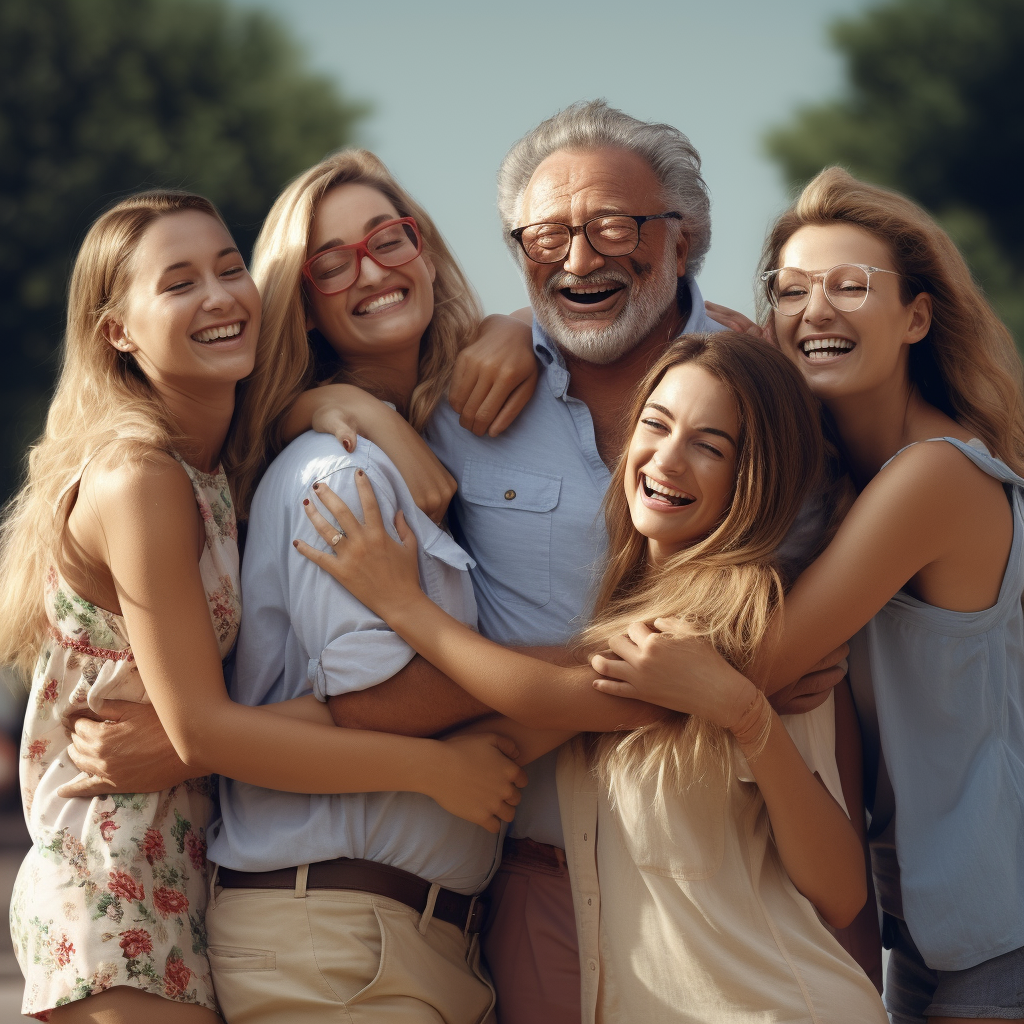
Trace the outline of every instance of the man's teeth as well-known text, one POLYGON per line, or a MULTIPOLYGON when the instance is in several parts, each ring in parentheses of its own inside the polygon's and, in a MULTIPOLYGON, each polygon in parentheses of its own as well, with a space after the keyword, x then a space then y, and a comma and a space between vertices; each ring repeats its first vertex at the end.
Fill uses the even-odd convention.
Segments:
POLYGON ((224 326, 211 328, 197 333, 192 337, 198 342, 205 343, 238 335, 241 331, 243 326, 242 322, 237 322, 232 324, 224 326))
POLYGON ((688 504, 694 500, 691 496, 687 495, 682 492, 672 489, 644 475, 643 480, 644 485, 649 495, 652 493, 657 494, 666 499, 672 504, 688 504))
POLYGON ((614 290, 617 286, 615 283, 610 282, 602 284, 596 284, 588 286, 573 286, 568 289, 572 294, 594 294, 606 292, 614 290))
POLYGON ((362 304, 356 310, 357 314, 362 315, 375 312, 387 306, 401 302, 405 296, 404 290, 397 290, 390 293, 377 297, 362 304))
POLYGON ((801 343, 801 349, 810 360, 824 360, 850 350, 854 347, 854 343, 846 339, 836 337, 834 338, 811 339, 801 343))

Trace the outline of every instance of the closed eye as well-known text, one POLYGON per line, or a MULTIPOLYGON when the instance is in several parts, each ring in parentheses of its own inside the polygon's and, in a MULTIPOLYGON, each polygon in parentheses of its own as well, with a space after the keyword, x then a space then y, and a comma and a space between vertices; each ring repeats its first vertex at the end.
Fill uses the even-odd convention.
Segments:
POLYGON ((724 458, 724 453, 709 443, 702 441, 696 442, 697 446, 703 448, 719 458, 724 458))
POLYGON ((664 423, 657 419, 653 418, 643 418, 640 422, 644 425, 652 429, 667 432, 669 428, 664 423))

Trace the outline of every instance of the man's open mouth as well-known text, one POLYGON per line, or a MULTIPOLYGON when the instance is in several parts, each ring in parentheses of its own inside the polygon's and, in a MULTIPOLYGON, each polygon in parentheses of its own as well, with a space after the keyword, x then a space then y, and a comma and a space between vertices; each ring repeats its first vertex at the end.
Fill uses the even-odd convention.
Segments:
POLYGON ((623 289, 623 285, 616 283, 601 284, 582 286, 573 286, 560 289, 560 294, 568 301, 580 304, 597 304, 610 298, 623 289))

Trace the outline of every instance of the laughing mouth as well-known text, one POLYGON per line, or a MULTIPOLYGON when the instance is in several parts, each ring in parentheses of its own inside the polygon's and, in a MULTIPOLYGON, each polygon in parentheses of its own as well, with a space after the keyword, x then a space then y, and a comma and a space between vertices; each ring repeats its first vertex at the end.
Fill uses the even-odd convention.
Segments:
POLYGON ((676 507, 681 507, 692 504, 696 499, 692 496, 668 487, 644 474, 641 478, 642 487, 647 497, 654 497, 676 507))
POLYGON ((807 358, 812 361, 820 361, 840 356, 850 351, 855 347, 855 343, 847 339, 838 337, 828 337, 830 338, 811 339, 800 343, 800 349, 807 358))
POLYGON ((382 312, 386 309, 403 301, 408 293, 406 289, 397 289, 382 295, 373 297, 359 304, 354 311, 354 315, 365 315, 382 312))
POLYGON ((234 323, 218 327, 212 327, 196 333, 192 335, 194 341, 205 344, 224 339, 237 336, 241 331, 243 327, 243 322, 239 321, 234 323))
POLYGON ((579 304, 596 304, 606 300, 622 290, 624 286, 616 282, 601 283, 584 286, 572 286, 558 290, 560 294, 567 300, 579 304))

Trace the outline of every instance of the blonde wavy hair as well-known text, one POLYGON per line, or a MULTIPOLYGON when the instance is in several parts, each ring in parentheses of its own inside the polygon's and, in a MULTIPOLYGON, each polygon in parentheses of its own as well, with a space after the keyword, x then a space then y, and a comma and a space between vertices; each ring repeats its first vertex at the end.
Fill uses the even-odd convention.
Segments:
MULTIPOLYGON (((175 452, 187 460, 195 455, 132 355, 117 351, 105 338, 106 325, 121 318, 132 277, 134 255, 145 230, 158 218, 185 211, 198 211, 224 223, 215 207, 205 198, 185 192, 164 190, 137 193, 117 203, 94 222, 83 241, 71 276, 61 368, 42 436, 29 450, 26 483, 7 506, 0 532, 0 663, 13 663, 29 671, 48 631, 42 582, 49 567, 64 565, 65 525, 76 483, 85 465, 101 450, 115 464, 144 458, 158 452, 175 452)), ((239 469, 227 445, 222 461, 237 504, 246 507, 250 491, 239 487, 239 469)), ((238 387, 233 427, 253 419, 253 395, 244 381, 238 387)), ((254 375, 274 365, 273 341, 260 334, 254 375)))
MULTIPOLYGON (((1024 473, 1024 378, 1021 361, 1009 330, 999 319, 972 278, 965 261, 948 235, 924 210, 898 192, 859 181, 841 167, 829 167, 810 181, 791 208, 778 219, 765 241, 759 271, 778 268, 783 247, 797 230, 808 225, 851 224, 866 230, 886 244, 900 277, 904 304, 923 291, 932 297, 932 322, 926 338, 910 347, 910 379, 927 401, 967 427, 1018 474, 1024 473)), ((774 323, 766 293, 759 295, 759 314, 773 335, 774 323)))
MULTIPOLYGON (((781 610, 785 585, 775 555, 806 499, 821 478, 824 448, 817 404, 796 368, 776 349, 740 333, 687 335, 672 343, 641 384, 632 403, 630 423, 638 423, 649 397, 670 370, 686 364, 700 367, 724 385, 736 402, 740 423, 734 492, 719 522, 707 536, 655 566, 648 558, 648 540, 633 527, 625 491, 626 453, 619 459, 605 502, 609 560, 598 590, 593 621, 580 640, 589 650, 606 648, 608 637, 623 633, 631 622, 678 616, 682 633, 706 638, 737 670, 744 671, 766 635, 772 615, 781 610)), ((678 788, 711 772, 729 772, 731 750, 724 731, 706 720, 676 713, 670 719, 623 734, 611 733, 589 739, 590 753, 603 780, 615 789, 657 778, 658 788, 678 788)))
MULTIPOLYGON (((376 155, 361 149, 347 149, 331 155, 293 180, 276 200, 263 225, 254 248, 253 275, 263 299, 263 331, 280 340, 278 364, 252 376, 252 392, 265 397, 261 416, 268 425, 274 423, 297 396, 324 376, 317 354, 329 361, 338 360, 321 339, 318 352, 314 352, 317 331, 307 338, 307 301, 302 274, 312 222, 321 199, 331 189, 344 184, 362 184, 379 190, 394 206, 400 217, 411 216, 417 221, 423 240, 423 251, 435 265, 434 314, 421 342, 418 383, 404 412, 412 426, 420 432, 448 389, 457 352, 469 341, 482 316, 476 297, 439 231, 425 210, 403 189, 376 155)), ((281 448, 281 437, 272 434, 272 451, 262 449, 249 439, 263 432, 263 423, 254 421, 235 435, 241 478, 247 482, 258 480, 267 460, 281 448)), ((360 381, 347 376, 344 366, 330 379, 360 381)))

